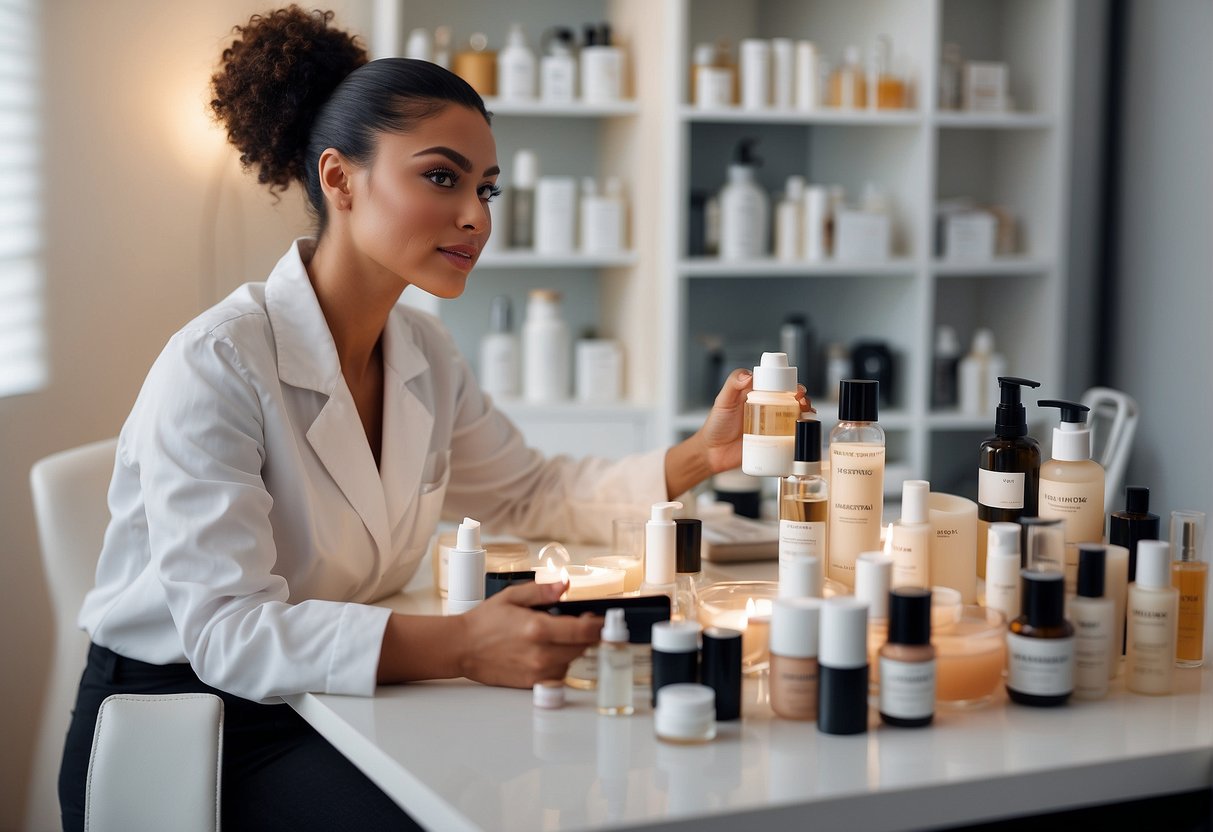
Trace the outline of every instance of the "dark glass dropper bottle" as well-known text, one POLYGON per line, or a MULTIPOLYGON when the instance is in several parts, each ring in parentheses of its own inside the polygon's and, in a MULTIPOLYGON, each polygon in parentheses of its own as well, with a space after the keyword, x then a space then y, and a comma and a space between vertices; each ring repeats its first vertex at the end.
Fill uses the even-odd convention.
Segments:
POLYGON ((978 544, 977 571, 980 577, 985 578, 988 525, 995 522, 1015 522, 1022 516, 1036 516, 1041 458, 1040 446, 1035 439, 1027 435, 1026 411, 1021 401, 1021 387, 1038 388, 1039 382, 1017 377, 999 377, 1000 402, 996 410, 995 435, 982 442, 979 453, 978 544), (998 473, 1009 474, 1006 478, 997 477, 998 473))

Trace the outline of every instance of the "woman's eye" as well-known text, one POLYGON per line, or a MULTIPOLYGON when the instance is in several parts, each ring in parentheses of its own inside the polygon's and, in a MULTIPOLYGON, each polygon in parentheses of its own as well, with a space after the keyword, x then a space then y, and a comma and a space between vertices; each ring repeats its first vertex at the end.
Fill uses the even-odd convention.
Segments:
POLYGON ((479 190, 479 195, 481 199, 487 202, 491 202, 492 201, 501 194, 501 189, 497 186, 493 184, 484 184, 479 190))
POLYGON ((426 175, 433 183, 441 187, 448 188, 454 187, 456 181, 454 176, 451 172, 442 170, 428 172, 426 175))

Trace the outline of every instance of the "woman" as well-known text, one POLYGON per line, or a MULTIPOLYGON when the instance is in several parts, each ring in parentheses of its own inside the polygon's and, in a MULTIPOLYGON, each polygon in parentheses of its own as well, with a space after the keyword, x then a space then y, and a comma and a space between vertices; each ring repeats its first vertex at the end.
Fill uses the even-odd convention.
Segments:
POLYGON ((571 538, 604 537, 611 517, 684 492, 713 473, 740 464, 741 407, 751 379, 741 370, 728 379, 703 430, 672 449, 615 463, 541 458, 483 395, 439 322, 397 303, 407 286, 444 298, 459 297, 491 230, 489 208, 499 171, 488 115, 479 96, 461 79, 429 63, 399 59, 370 62, 351 36, 328 27, 333 14, 290 8, 252 18, 223 56, 212 106, 248 166, 274 190, 301 183, 317 220, 317 238, 297 240, 263 284, 248 284, 177 332, 157 359, 122 431, 109 498, 112 516, 92 590, 79 617, 93 642, 65 750, 59 786, 65 829, 81 828, 89 748, 100 702, 113 692, 213 691, 225 699, 223 822, 227 828, 398 828, 406 818, 384 795, 277 698, 306 690, 371 696, 377 684, 464 676, 484 683, 520 687, 563 675, 569 662, 598 638, 600 619, 558 619, 528 609, 557 599, 564 586, 531 584, 506 590, 463 616, 404 616, 369 604, 400 590, 414 573, 439 517, 475 516, 492 531, 571 538))

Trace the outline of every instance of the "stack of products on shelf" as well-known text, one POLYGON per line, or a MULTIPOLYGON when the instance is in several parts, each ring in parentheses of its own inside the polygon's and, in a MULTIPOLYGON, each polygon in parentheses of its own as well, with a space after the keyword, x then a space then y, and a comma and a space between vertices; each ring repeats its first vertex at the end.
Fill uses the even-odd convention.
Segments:
POLYGON ((943 259, 955 262, 988 262, 996 257, 1014 254, 1017 250, 1015 219, 1007 208, 995 205, 983 206, 968 197, 940 201, 936 208, 936 254, 943 259))
POLYGON ((944 43, 939 72, 938 105, 939 110, 963 111, 996 114, 1013 111, 1016 107, 1008 91, 1009 70, 1006 63, 996 62, 963 60, 960 47, 954 43, 944 43))

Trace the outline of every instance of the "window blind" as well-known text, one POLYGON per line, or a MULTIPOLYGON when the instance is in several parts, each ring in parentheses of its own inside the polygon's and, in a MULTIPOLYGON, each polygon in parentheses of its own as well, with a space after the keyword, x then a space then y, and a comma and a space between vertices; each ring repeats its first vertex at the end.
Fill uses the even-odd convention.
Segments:
POLYGON ((44 248, 42 228, 42 161, 39 149, 40 117, 40 35, 37 24, 37 0, 0 0, 0 397, 43 388, 47 380, 47 368, 44 305, 44 248))

